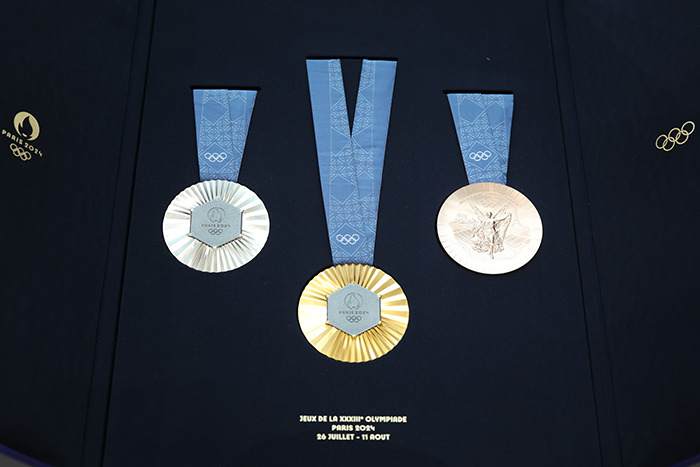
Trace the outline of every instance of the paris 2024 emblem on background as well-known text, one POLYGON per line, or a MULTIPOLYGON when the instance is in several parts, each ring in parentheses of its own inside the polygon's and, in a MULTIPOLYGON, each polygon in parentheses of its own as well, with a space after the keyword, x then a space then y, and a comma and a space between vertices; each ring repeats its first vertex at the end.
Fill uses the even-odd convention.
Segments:
POLYGON ((43 157, 43 151, 36 145, 35 141, 39 138, 40 132, 40 126, 38 121, 35 116, 26 111, 21 111, 16 113, 12 121, 12 129, 1 128, 0 132, 0 136, 7 138, 6 142, 8 143, 10 154, 18 160, 24 162, 30 161, 36 156, 43 157))

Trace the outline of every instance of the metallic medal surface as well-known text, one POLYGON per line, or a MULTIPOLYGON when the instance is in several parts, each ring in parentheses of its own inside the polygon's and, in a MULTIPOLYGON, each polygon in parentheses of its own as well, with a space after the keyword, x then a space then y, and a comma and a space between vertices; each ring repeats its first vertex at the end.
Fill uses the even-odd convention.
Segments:
POLYGON ((543 231, 541 219, 535 206, 522 194, 513 188, 497 183, 486 182, 471 184, 461 188, 450 195, 443 204, 438 214, 437 229, 439 239, 446 252, 458 263, 468 269, 485 274, 503 274, 520 268, 532 259, 541 244, 543 231))
POLYGON ((182 263, 194 269, 205 272, 223 272, 235 269, 247 263, 255 257, 263 247, 268 237, 270 223, 267 211, 263 203, 254 192, 244 186, 234 182, 223 180, 210 180, 195 184, 178 194, 168 207, 165 213, 162 226, 165 242, 172 254, 182 263))
POLYGON ((409 312, 407 299, 402 289, 392 277, 375 267, 362 264, 341 264, 322 271, 309 282, 302 293, 298 307, 298 317, 301 329, 307 340, 322 354, 339 361, 356 363, 370 361, 382 356, 395 347, 403 336, 408 326, 409 312), (331 320, 344 318, 351 324, 350 329, 362 330, 355 326, 359 324, 358 319, 374 319, 371 300, 373 293, 380 298, 380 318, 377 325, 373 320, 367 327, 370 328, 354 336, 343 331, 329 322, 329 309, 332 315, 331 320), (340 303, 329 306, 329 298, 332 294, 331 301, 335 298, 340 303), (366 290, 355 290, 358 285, 366 290), (336 294, 342 289, 342 297, 336 294))

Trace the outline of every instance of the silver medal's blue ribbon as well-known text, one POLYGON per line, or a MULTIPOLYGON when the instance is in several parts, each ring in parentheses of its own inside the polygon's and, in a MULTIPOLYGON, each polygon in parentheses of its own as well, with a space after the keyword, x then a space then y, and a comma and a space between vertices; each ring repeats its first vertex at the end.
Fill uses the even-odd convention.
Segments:
POLYGON ((356 263, 373 264, 379 197, 396 68, 396 61, 363 60, 352 131, 350 129, 340 59, 326 60, 307 60, 307 68, 321 183, 331 250, 334 264, 356 263))
POLYGON ((201 181, 212 180, 226 180, 237 182, 257 91, 251 90, 195 89, 193 93, 196 125, 197 148, 201 181))
POLYGON ((513 109, 513 94, 447 94, 457 132, 465 168, 469 183, 490 182, 506 184, 513 109))

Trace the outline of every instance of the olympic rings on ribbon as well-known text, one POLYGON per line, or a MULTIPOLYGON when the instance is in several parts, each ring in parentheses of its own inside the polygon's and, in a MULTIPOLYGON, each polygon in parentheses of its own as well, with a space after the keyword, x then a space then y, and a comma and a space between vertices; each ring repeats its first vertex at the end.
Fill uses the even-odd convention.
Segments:
POLYGON ((469 158, 477 162, 479 162, 483 160, 487 160, 491 157, 492 153, 489 150, 485 151, 472 152, 469 154, 469 158))
POLYGON ((657 149, 662 149, 667 152, 674 148, 676 144, 681 145, 687 142, 690 134, 692 134, 695 129, 695 124, 691 121, 686 121, 680 128, 676 127, 671 129, 667 135, 662 134, 657 137, 655 144, 657 149), (687 125, 693 125, 689 130, 685 129, 687 125), (680 141, 681 137, 684 137, 682 141, 680 141), (664 142, 660 143, 660 140, 664 142))
POLYGON ((208 229, 208 232, 212 235, 220 235, 223 233, 223 229, 208 229))
POLYGON ((359 323, 362 319, 362 317, 360 316, 347 316, 346 319, 351 323, 359 323))
POLYGON ((30 152, 20 147, 14 143, 10 143, 10 148, 13 153, 14 157, 19 157, 22 161, 26 161, 30 159, 31 159, 32 156, 30 152))
POLYGON ((217 153, 210 153, 208 152, 204 154, 204 156, 208 161, 213 162, 222 162, 227 158, 227 154, 225 152, 217 153))
POLYGON ((336 236, 336 240, 342 244, 345 245, 349 245, 347 244, 354 245, 360 239, 359 235, 355 234, 349 235, 351 234, 347 234, 343 235, 339 234, 337 235, 336 236))

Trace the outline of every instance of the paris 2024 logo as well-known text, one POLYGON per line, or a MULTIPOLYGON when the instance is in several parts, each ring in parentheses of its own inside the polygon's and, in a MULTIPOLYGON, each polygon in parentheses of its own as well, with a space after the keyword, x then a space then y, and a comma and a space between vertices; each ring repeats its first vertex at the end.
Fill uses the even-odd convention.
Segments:
POLYGON ((35 156, 43 157, 43 153, 36 145, 35 141, 39 137, 40 131, 39 123, 34 115, 26 111, 20 111, 14 116, 13 123, 14 131, 2 128, 0 136, 6 137, 9 141, 9 148, 13 156, 19 160, 25 162, 29 161, 35 156))

